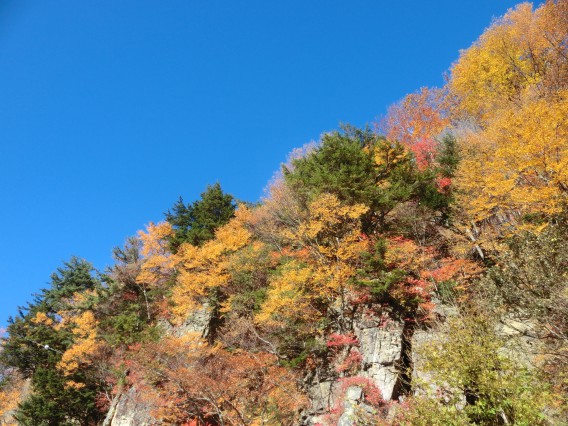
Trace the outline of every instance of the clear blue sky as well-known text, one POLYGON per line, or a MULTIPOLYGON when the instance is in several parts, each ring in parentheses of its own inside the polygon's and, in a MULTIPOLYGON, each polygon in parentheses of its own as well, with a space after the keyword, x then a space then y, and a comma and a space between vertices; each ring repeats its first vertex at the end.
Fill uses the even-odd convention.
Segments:
POLYGON ((279 1, 102 0, 92 1, 0 0, 0 326, 48 282, 51 273, 74 254, 84 258, 103 268, 111 263, 111 249, 150 221, 158 221, 180 194, 187 202, 196 199, 208 183, 219 181, 225 190, 244 200, 256 201, 271 176, 290 151, 347 121, 360 126, 383 115, 388 105, 420 87, 443 84, 443 74, 457 57, 459 49, 467 48, 493 20, 516 3, 508 0, 426 1, 293 0, 279 1))

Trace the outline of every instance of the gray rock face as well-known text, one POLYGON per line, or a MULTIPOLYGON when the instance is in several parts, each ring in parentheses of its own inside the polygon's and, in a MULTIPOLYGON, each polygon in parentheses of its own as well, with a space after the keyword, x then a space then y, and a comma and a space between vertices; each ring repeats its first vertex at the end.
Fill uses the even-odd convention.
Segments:
MULTIPOLYGON (((404 350, 403 337, 404 324, 400 322, 390 321, 387 326, 381 324, 380 319, 368 316, 357 319, 354 323, 353 331, 359 342, 359 351, 362 357, 361 370, 356 375, 360 377, 369 378, 379 389, 384 400, 391 400, 399 381, 401 361, 403 357, 402 351, 404 350)), ((307 390, 312 404, 308 418, 305 424, 310 425, 320 424, 330 426, 329 420, 323 413, 328 413, 331 408, 339 404, 342 408, 342 413, 334 426, 352 426, 356 424, 367 424, 364 419, 371 419, 375 412, 373 408, 364 402, 364 389, 359 386, 352 386, 345 390, 341 390, 341 385, 335 380, 328 379, 319 383, 315 383, 307 390)))
POLYGON ((344 410, 338 421, 338 426, 353 426, 357 419, 357 405, 361 400, 363 396, 363 392, 361 388, 357 386, 353 386, 348 388, 345 394, 343 405, 344 410))
POLYGON ((425 360, 420 355, 420 351, 424 344, 434 341, 438 342, 442 342, 445 337, 443 333, 437 330, 417 330, 414 334, 412 340, 412 348, 413 370, 412 374, 413 382, 418 385, 414 390, 415 393, 421 393, 423 388, 429 389, 434 392, 437 388, 437 387, 431 383, 432 378, 430 373, 424 368, 425 360))
POLYGON ((103 426, 147 426, 160 424, 160 422, 150 416, 150 407, 138 401, 136 388, 132 387, 127 391, 116 396, 114 399, 110 409, 103 423, 103 426))
POLYGON ((362 387, 357 386, 351 386, 346 390, 343 403, 343 407, 344 411, 338 420, 337 425, 340 426, 369 425, 374 423, 372 419, 376 412, 372 407, 363 402, 364 396, 362 387))
POLYGON ((335 382, 329 381, 322 381, 312 386, 308 389, 308 393, 310 400, 312 404, 311 408, 311 412, 318 413, 324 412, 329 410, 329 408, 333 406, 333 402, 334 386, 335 382))
POLYGON ((398 365, 402 356, 402 339, 403 325, 400 323, 392 322, 388 327, 380 328, 375 324, 370 324, 363 322, 355 323, 355 333, 360 343, 360 351, 363 358, 363 371, 360 376, 371 378, 377 387, 380 389, 383 399, 388 400, 392 398, 394 389, 399 377, 398 365))
POLYGON ((160 327, 164 330, 167 335, 179 337, 191 333, 198 333, 203 337, 207 336, 209 329, 209 324, 211 320, 211 311, 208 305, 203 305, 201 309, 193 311, 184 321, 180 326, 173 326, 168 322, 164 320, 159 322, 160 327))

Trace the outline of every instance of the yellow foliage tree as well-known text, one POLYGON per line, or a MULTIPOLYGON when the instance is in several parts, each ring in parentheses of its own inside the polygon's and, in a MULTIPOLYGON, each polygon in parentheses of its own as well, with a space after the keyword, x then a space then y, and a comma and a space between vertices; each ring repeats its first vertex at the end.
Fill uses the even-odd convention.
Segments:
POLYGON ((19 423, 13 418, 13 415, 17 409, 19 403, 23 402, 25 390, 29 391, 29 382, 24 381, 18 374, 12 372, 8 377, 4 377, 0 386, 0 424, 7 426, 15 426, 19 423))
POLYGON ((539 214, 552 215, 559 212, 565 202, 568 188, 568 91, 560 94, 563 98, 556 102, 540 99, 527 103, 521 107, 503 111, 483 130, 467 134, 462 138, 463 150, 463 159, 458 174, 458 183, 462 190, 462 201, 475 220, 485 219, 499 210, 514 211, 523 214, 539 214))
POLYGON ((279 271, 280 273, 271 280, 266 300, 263 304, 260 313, 254 318, 257 322, 270 327, 277 327, 288 322, 290 320, 299 320, 303 322, 315 321, 319 317, 319 313, 312 305, 313 295, 311 291, 313 289, 315 280, 314 271, 306 265, 301 265, 300 262, 293 260, 287 264, 279 271))
POLYGON ((341 203, 335 195, 324 193, 314 200, 303 213, 299 221, 280 228, 281 242, 295 249, 283 251, 294 260, 288 261, 270 281, 266 300, 255 319, 260 324, 274 326, 296 320, 313 323, 325 313, 321 310, 335 303, 341 303, 350 279, 355 276, 361 252, 367 248, 361 234, 360 217, 367 212, 368 207, 358 204, 348 206, 341 203))
POLYGON ((147 227, 146 232, 138 231, 138 237, 142 242, 142 246, 141 253, 144 258, 140 273, 137 278, 137 283, 153 286, 161 285, 172 274, 174 264, 173 257, 169 249, 168 237, 174 234, 169 222, 162 222, 157 224, 150 223, 147 227))
POLYGON ((510 223, 511 218, 538 216, 542 219, 558 213, 565 203, 568 192, 567 168, 568 140, 568 56, 565 41, 568 36, 568 2, 564 1, 550 1, 534 11, 529 3, 521 4, 492 25, 471 48, 465 51, 453 68, 449 86, 450 91, 458 101, 454 119, 462 119, 465 115, 474 119, 474 125, 458 133, 462 160, 457 175, 456 183, 459 189, 459 200, 471 220, 479 221, 504 215, 510 223))
POLYGON ((227 224, 218 229, 215 234, 215 238, 198 247, 187 243, 183 244, 172 259, 176 267, 178 274, 172 297, 174 303, 173 312, 178 319, 184 319, 188 313, 203 303, 205 297, 220 288, 228 284, 230 277, 227 271, 229 259, 229 255, 246 246, 251 239, 252 234, 248 229, 247 223, 250 216, 250 210, 244 206, 240 206, 232 220, 227 224))
POLYGON ((521 106, 524 102, 523 97, 554 97, 559 90, 565 89, 568 82, 568 68, 565 42, 568 32, 568 7, 565 0, 555 2, 549 1, 534 12, 530 3, 523 3, 511 10, 502 18, 494 22, 472 47, 462 52, 459 61, 453 66, 449 87, 453 95, 457 96, 459 100, 458 107, 473 116, 489 121, 497 109, 509 108, 513 105, 521 106))
MULTIPOLYGON (((64 352, 60 361, 57 366, 65 375, 70 375, 76 372, 82 365, 89 364, 92 355, 96 354, 97 350, 102 346, 98 340, 97 329, 97 322, 92 311, 87 310, 76 316, 69 316, 68 312, 61 313, 62 318, 66 328, 72 327, 72 332, 74 336, 74 344, 64 352)), ((68 384, 73 386, 73 383, 68 384)))

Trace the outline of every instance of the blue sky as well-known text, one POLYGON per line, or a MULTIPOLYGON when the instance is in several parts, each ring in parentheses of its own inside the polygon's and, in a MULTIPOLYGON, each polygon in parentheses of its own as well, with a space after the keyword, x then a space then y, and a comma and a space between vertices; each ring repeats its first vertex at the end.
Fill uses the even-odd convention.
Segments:
POLYGON ((443 85, 443 74, 457 58, 459 49, 467 48, 492 21, 516 3, 508 0, 425 1, 297 0, 275 1, 106 0, 90 1, 0 0, 0 326, 48 282, 51 272, 75 254, 102 268, 111 263, 111 249, 150 221, 159 221, 180 194, 187 202, 196 199, 208 183, 219 181, 224 189, 242 200, 256 201, 263 189, 288 152, 345 122, 360 125, 377 120, 390 104, 422 86, 443 85))

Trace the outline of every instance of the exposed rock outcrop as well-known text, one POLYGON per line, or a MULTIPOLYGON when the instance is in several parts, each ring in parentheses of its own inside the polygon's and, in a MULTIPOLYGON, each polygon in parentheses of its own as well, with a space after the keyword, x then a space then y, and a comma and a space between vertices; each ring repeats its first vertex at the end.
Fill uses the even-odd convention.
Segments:
POLYGON ((403 347, 403 336, 404 324, 397 322, 391 322, 388 327, 380 327, 378 323, 372 319, 367 319, 354 324, 354 331, 360 343, 360 351, 363 358, 361 376, 370 378, 379 389, 383 399, 388 400, 392 398, 399 379, 400 371, 400 363, 403 355, 402 351, 403 347))
POLYGON ((336 426, 352 426, 358 424, 367 424, 366 420, 370 420, 375 413, 375 410, 370 406, 363 402, 363 389, 357 386, 353 386, 348 388, 345 394, 343 402, 343 412, 339 418, 336 426))
MULTIPOLYGON (((382 318, 370 314, 357 317, 353 323, 353 332, 358 342, 358 351, 361 356, 361 368, 355 375, 361 380, 369 380, 380 392, 382 399, 386 401, 398 399, 410 390, 410 383, 412 372, 412 349, 414 329, 414 324, 395 320, 382 318)), ((362 387, 354 385, 345 389, 341 384, 340 380, 330 364, 329 371, 323 372, 324 379, 319 381, 315 378, 307 390, 311 401, 311 408, 306 417, 305 424, 310 425, 335 425, 350 426, 366 417, 371 417, 374 413, 373 408, 365 403, 365 396, 362 387), (340 410, 340 416, 330 422, 330 416, 325 413, 340 410)), ((422 331, 419 336, 427 338, 429 331, 422 331)))
POLYGON ((137 390, 134 386, 126 391, 117 395, 114 399, 103 423, 103 426, 147 426, 161 424, 150 415, 151 408, 145 404, 141 402, 137 396, 137 390))
POLYGON ((161 320, 158 325, 164 330, 165 334, 179 337, 191 333, 198 333, 203 337, 207 337, 209 333, 209 326, 212 319, 211 309, 207 305, 203 305, 201 309, 196 310, 191 313, 181 325, 174 326, 165 320, 161 320))

